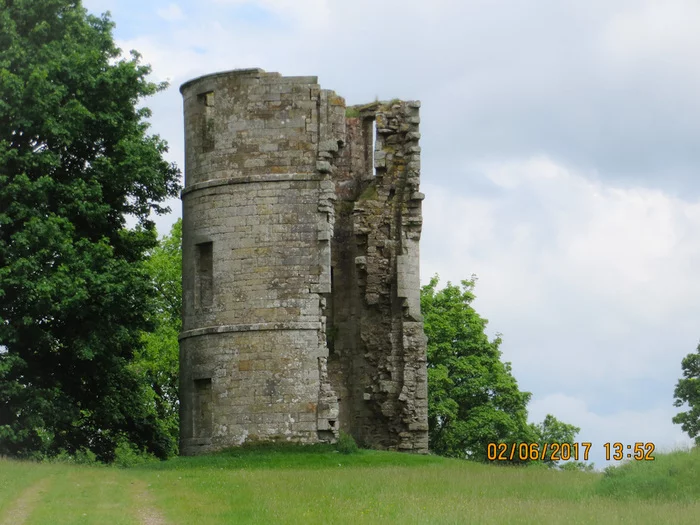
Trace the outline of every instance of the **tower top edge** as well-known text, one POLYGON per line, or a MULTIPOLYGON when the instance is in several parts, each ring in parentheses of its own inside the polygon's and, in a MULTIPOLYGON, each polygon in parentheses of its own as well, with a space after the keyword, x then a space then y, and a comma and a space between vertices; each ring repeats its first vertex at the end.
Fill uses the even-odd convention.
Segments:
POLYGON ((258 76, 263 75, 280 77, 281 75, 275 72, 267 72, 260 68, 245 68, 241 69, 234 69, 207 74, 196 77, 185 82, 178 88, 181 94, 188 87, 193 84, 201 81, 205 79, 211 79, 219 77, 234 76, 258 76))

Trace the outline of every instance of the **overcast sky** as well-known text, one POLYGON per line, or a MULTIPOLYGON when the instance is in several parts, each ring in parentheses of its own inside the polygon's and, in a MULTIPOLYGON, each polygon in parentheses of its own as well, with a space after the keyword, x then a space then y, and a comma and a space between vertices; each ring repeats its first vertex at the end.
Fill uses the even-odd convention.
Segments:
MULTIPOLYGON (((436 275, 456 283, 477 274, 475 309, 489 321, 489 334, 503 333, 503 359, 511 362, 521 389, 532 392, 530 420, 539 423, 547 413, 582 428, 578 440, 593 442, 591 459, 604 468, 603 443, 654 442, 659 450, 691 443, 673 422, 673 388, 681 376, 680 359, 695 349, 700 338, 700 176, 700 3, 696 0, 529 0, 433 0, 419 3, 402 0, 190 0, 184 1, 84 0, 91 13, 111 11, 118 43, 125 51, 136 48, 153 67, 153 79, 171 81, 171 88, 145 102, 153 111, 152 128, 170 143, 169 159, 184 166, 182 104, 178 86, 195 76, 235 68, 259 67, 286 75, 317 75, 322 88, 333 89, 351 104, 394 98, 421 99, 422 190, 425 194, 421 281, 436 275)), ((157 220, 163 234, 182 211, 176 200, 171 215, 157 220)))

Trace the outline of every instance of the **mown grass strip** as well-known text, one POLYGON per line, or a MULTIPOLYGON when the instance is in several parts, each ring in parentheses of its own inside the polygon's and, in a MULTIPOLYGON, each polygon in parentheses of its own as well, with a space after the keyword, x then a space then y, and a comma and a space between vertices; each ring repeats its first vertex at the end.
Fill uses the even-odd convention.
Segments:
POLYGON ((562 472, 515 472, 511 469, 493 467, 475 468, 421 466, 408 469, 399 467, 280 470, 269 469, 241 470, 211 469, 172 471, 153 473, 152 491, 173 524, 267 523, 294 524, 348 523, 352 525, 402 523, 432 524, 449 523, 635 523, 648 524, 671 523, 697 523, 700 504, 656 503, 645 501, 615 501, 592 494, 599 475, 562 472))
POLYGON ((35 507, 38 502, 46 492, 51 482, 51 478, 44 478, 36 482, 27 488, 13 501, 0 520, 0 525, 24 525, 33 512, 35 507))
MULTIPOLYGON (((97 523, 163 525, 250 523, 311 524, 331 523, 356 525, 394 523, 421 524, 582 523, 695 524, 700 513, 700 483, 697 479, 700 453, 663 459, 658 464, 640 463, 616 469, 613 474, 565 472, 534 468, 510 468, 445 459, 366 451, 346 456, 327 450, 285 450, 270 448, 231 451, 204 457, 185 458, 128 469, 18 463, 1 471, 0 479, 9 480, 14 472, 25 488, 43 477, 53 480, 33 509, 26 524, 97 523), (677 491, 683 497, 674 497, 672 491, 660 498, 647 488, 661 486, 677 491), (671 477, 674 485, 662 480, 671 477)), ((9 483, 15 499, 23 492, 9 483)))
POLYGON ((144 525, 168 525, 160 509, 155 506, 153 497, 149 488, 151 486, 142 480, 138 480, 135 482, 131 483, 132 489, 132 499, 135 503, 134 509, 140 521, 144 525))
POLYGON ((3 523, 4 517, 17 499, 23 492, 42 478, 45 474, 41 469, 33 468, 35 464, 24 462, 13 461, 0 458, 0 523, 3 523))
POLYGON ((27 522, 30 525, 59 525, 88 524, 135 525, 141 523, 133 500, 131 487, 134 482, 132 475, 110 468, 61 465, 52 465, 55 469, 54 480, 50 489, 38 504, 27 522))
POLYGON ((439 458, 420 458, 398 454, 364 451, 357 455, 345 456, 322 451, 313 458, 305 457, 305 451, 239 450, 204 457, 184 458, 139 470, 138 475, 151 481, 153 494, 173 524, 262 523, 349 523, 354 525, 380 523, 626 523, 696 523, 700 510, 700 503, 633 501, 618 501, 596 494, 602 474, 567 472, 528 468, 507 468, 439 458))

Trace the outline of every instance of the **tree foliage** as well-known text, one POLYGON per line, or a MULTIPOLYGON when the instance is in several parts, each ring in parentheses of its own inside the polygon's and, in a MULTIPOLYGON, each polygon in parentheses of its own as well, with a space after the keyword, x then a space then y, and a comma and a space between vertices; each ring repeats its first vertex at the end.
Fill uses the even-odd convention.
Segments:
POLYGON ((488 444, 509 441, 534 441, 536 437, 528 424, 526 407, 531 397, 530 393, 520 391, 511 370, 511 365, 500 360, 500 336, 490 342, 484 331, 488 322, 479 316, 472 306, 475 279, 461 281, 461 288, 448 283, 444 289, 437 290, 438 278, 434 277, 421 291, 421 305, 428 344, 429 437, 431 449, 438 454, 486 461, 488 444))
MULTIPOLYGON (((573 442, 580 428, 561 422, 549 414, 541 424, 527 424, 527 405, 532 397, 530 393, 520 391, 509 362, 501 362, 500 335, 490 341, 485 333, 487 322, 470 306, 475 298, 473 291, 476 281, 473 275, 470 280, 462 280, 461 287, 448 283, 442 290, 437 289, 438 277, 433 277, 429 284, 421 288, 421 305, 428 342, 428 362, 429 434, 431 450, 437 454, 483 461, 488 458, 487 449, 489 443, 569 443, 573 442)), ((550 466, 556 465, 549 452, 543 462, 550 466)))
POLYGON ((156 244, 156 233, 149 214, 167 212, 159 203, 179 190, 179 171, 161 158, 167 146, 158 136, 147 135, 149 109, 136 107, 139 100, 164 88, 148 81, 149 67, 140 64, 137 52, 124 59, 114 43, 110 18, 89 16, 77 0, 0 0, 0 454, 24 455, 91 450, 102 460, 112 459, 117 442, 124 438, 163 457, 173 445, 157 414, 144 403, 144 389, 138 376, 129 366, 135 352, 142 348, 142 332, 153 329, 153 288, 144 267, 145 253, 156 244), (126 229, 126 216, 135 217, 138 226, 126 229))
POLYGON ((177 442, 179 431, 179 347, 178 336, 181 330, 182 282, 182 258, 181 254, 182 222, 179 218, 171 229, 169 235, 165 236, 152 251, 146 263, 146 269, 156 290, 153 319, 155 326, 153 331, 143 333, 144 346, 135 354, 134 368, 147 384, 149 402, 173 439, 173 443, 177 442))
MULTIPOLYGON (((555 452, 557 459, 562 456, 561 448, 554 450, 551 445, 556 444, 560 445, 564 444, 573 445, 580 428, 560 421, 550 414, 548 414, 542 423, 531 425, 533 432, 536 437, 536 441, 540 446, 540 451, 545 451, 546 456, 540 460, 548 466, 554 466, 559 465, 559 459, 554 460, 553 457, 555 452), (544 444, 548 445, 545 450, 544 444)), ((568 470, 592 470, 593 465, 587 465, 582 462, 576 461, 571 461, 564 464, 564 468, 568 470)))
POLYGON ((700 346, 699 344, 695 352, 687 355, 682 361, 683 378, 679 379, 674 392, 675 401, 673 406, 680 407, 687 403, 689 407, 687 411, 681 412, 672 418, 674 424, 680 424, 683 431, 688 433, 690 437, 695 439, 696 446, 700 446, 700 346))

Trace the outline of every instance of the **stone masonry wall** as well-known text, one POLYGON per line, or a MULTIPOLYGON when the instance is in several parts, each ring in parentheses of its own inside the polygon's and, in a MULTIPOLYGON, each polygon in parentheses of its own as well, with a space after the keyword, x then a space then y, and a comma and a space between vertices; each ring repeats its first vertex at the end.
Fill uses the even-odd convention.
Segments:
POLYGON ((427 452, 427 383, 425 365, 425 343, 419 309, 418 252, 420 225, 418 102, 367 105, 347 119, 345 101, 331 91, 320 89, 316 77, 285 77, 253 68, 209 75, 183 84, 186 160, 183 199, 183 330, 180 341, 181 453, 189 455, 258 440, 282 440, 309 443, 335 440, 342 429, 370 447, 427 452), (373 121, 377 121, 376 152, 372 151, 373 121))
POLYGON ((336 179, 337 209, 333 250, 334 276, 333 326, 335 339, 330 359, 332 371, 343 377, 330 383, 348 385, 347 400, 340 408, 341 428, 346 427, 363 443, 387 449, 427 451, 427 390, 426 345, 420 313, 419 251, 418 246, 421 229, 421 202, 424 197, 418 190, 420 160, 418 102, 393 101, 350 108, 347 124, 348 143, 339 162, 336 179))

